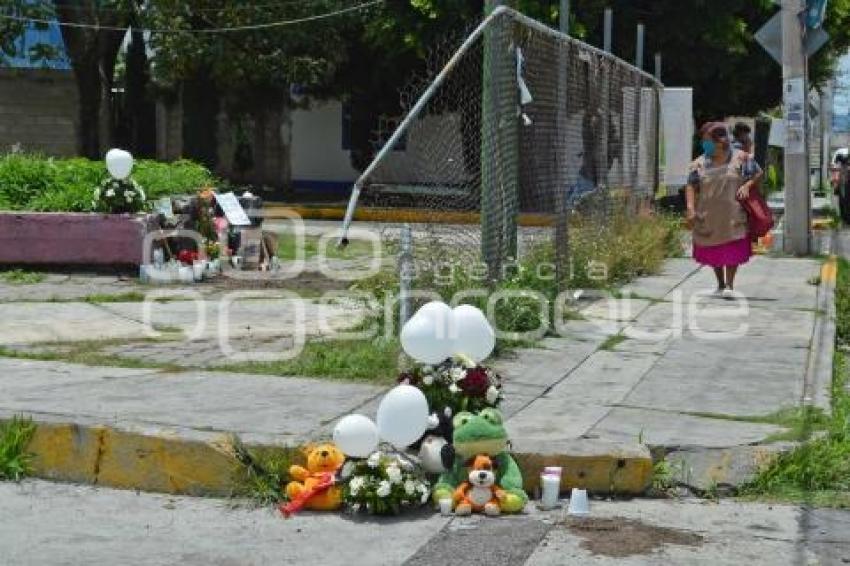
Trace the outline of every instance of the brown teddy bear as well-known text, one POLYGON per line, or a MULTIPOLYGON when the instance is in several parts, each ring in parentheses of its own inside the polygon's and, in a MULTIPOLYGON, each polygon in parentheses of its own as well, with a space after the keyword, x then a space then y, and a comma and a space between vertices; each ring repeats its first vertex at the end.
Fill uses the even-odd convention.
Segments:
POLYGON ((332 443, 315 445, 307 450, 306 468, 295 464, 289 468, 289 475, 295 481, 290 481, 286 487, 286 493, 290 501, 284 509, 284 514, 288 515, 303 507, 314 510, 334 510, 341 507, 342 499, 342 487, 335 485, 335 474, 343 464, 346 456, 332 443))

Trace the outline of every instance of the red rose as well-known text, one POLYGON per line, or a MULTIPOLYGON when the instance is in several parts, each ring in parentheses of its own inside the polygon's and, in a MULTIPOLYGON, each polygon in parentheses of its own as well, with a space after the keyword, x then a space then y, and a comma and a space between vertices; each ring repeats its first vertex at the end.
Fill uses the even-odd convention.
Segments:
POLYGON ((490 385, 490 381, 485 368, 479 366, 468 370, 467 369, 465 377, 457 382, 458 387, 465 393, 471 396, 484 397, 490 385))

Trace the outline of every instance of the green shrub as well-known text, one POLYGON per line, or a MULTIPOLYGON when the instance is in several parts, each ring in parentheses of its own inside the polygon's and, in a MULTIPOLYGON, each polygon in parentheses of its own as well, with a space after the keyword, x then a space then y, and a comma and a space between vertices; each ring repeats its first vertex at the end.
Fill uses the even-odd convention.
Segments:
POLYGON ((88 212, 93 210, 93 191, 108 174, 103 163, 80 158, 54 161, 54 176, 49 187, 46 191, 35 196, 26 206, 29 210, 55 212, 61 211, 70 212, 88 212))
POLYGON ((18 210, 27 208, 27 204, 37 196, 50 190, 56 177, 56 168, 53 160, 34 155, 10 154, 0 159, 0 198, 9 209, 18 210))
POLYGON ((134 167, 132 176, 144 189, 149 200, 154 200, 161 197, 176 194, 192 193, 203 187, 216 185, 219 181, 205 167, 188 160, 180 160, 170 163, 166 163, 150 160, 140 160, 134 167))
MULTIPOLYGON (((57 212, 88 212, 93 210, 94 189, 109 176, 103 161, 95 161, 81 158, 61 159, 48 158, 35 154, 12 153, 0 156, 0 209, 57 212)), ((187 160, 179 160, 172 163, 165 163, 149 160, 138 160, 133 169, 132 178, 144 189, 149 201, 168 195, 192 193, 205 186, 215 185, 219 182, 205 167, 187 160)))
MULTIPOLYGON (((569 224, 570 260, 566 268, 569 277, 564 286, 570 289, 612 289, 637 277, 657 273, 666 258, 681 256, 682 248, 679 217, 659 215, 642 216, 616 212, 605 221, 574 215, 569 224)), ((494 314, 496 326, 505 331, 524 333, 553 325, 555 300, 559 292, 558 283, 550 266, 554 263, 555 246, 550 239, 530 246, 516 264, 507 270, 507 276, 491 288, 471 271, 465 256, 457 256, 459 261, 451 262, 450 251, 437 244, 438 251, 430 254, 424 249, 422 254, 437 257, 454 265, 452 272, 418 268, 412 287, 417 290, 433 290, 449 303, 458 292, 474 289, 488 289, 488 296, 469 296, 461 302, 476 306, 486 312, 489 293, 501 291, 530 292, 525 296, 518 294, 503 299, 495 304, 494 314), (549 301, 550 313, 542 313, 537 293, 549 301)), ((357 282, 353 288, 373 294, 382 306, 388 293, 397 293, 399 288, 398 274, 394 271, 383 271, 372 277, 357 282)), ((376 315, 382 325, 384 313, 381 308, 376 315)), ((414 312, 425 300, 421 299, 413 306, 414 312)), ((398 323, 398 306, 396 302, 395 322, 398 323)))

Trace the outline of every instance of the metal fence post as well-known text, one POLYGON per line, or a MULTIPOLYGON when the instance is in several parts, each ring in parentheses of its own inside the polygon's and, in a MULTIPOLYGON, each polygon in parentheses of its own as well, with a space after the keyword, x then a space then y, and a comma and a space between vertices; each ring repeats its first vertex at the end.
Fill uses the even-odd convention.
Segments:
MULTIPOLYGON (((506 258, 516 256, 519 199, 518 158, 519 146, 518 117, 516 111, 518 104, 518 86, 515 79, 516 59, 516 50, 509 48, 509 32, 505 28, 511 25, 511 20, 505 15, 484 31, 484 53, 482 98, 481 181, 481 237, 482 257, 488 268, 488 276, 491 282, 500 279, 502 266, 506 258)), ((488 14, 502 4, 508 4, 503 0, 486 0, 485 9, 488 14)))
POLYGON ((413 269, 412 232, 409 224, 405 224, 401 229, 400 240, 400 251, 398 263, 400 287, 399 290, 399 305, 400 315, 399 328, 403 327, 410 317, 410 293, 413 276, 413 269))
MULTIPOLYGON (((554 193, 555 199, 555 242, 557 286, 559 291, 564 290, 568 285, 570 275, 568 267, 570 255, 567 192, 569 188, 568 161, 566 154, 568 145, 564 138, 566 131, 568 108, 568 70, 570 45, 562 41, 558 47, 558 55, 557 60, 558 68, 556 124, 556 137, 554 147, 556 168, 554 193)), ((569 36, 569 1, 562 0, 559 22, 560 31, 569 36)))

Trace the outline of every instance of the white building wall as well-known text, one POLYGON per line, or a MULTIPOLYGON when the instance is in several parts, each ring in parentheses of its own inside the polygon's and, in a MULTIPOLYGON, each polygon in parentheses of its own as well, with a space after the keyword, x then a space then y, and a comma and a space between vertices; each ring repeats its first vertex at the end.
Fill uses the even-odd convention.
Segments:
POLYGON ((325 102, 314 102, 309 109, 299 109, 292 113, 292 147, 291 152, 293 185, 297 188, 327 189, 331 190, 349 187, 359 174, 350 164, 350 150, 342 149, 342 105, 338 100, 325 102))
POLYGON ((695 128, 693 114, 693 88, 665 88, 662 95, 662 120, 664 153, 663 158, 664 175, 663 182, 669 187, 677 188, 686 185, 689 166, 692 160, 692 142, 695 128))

